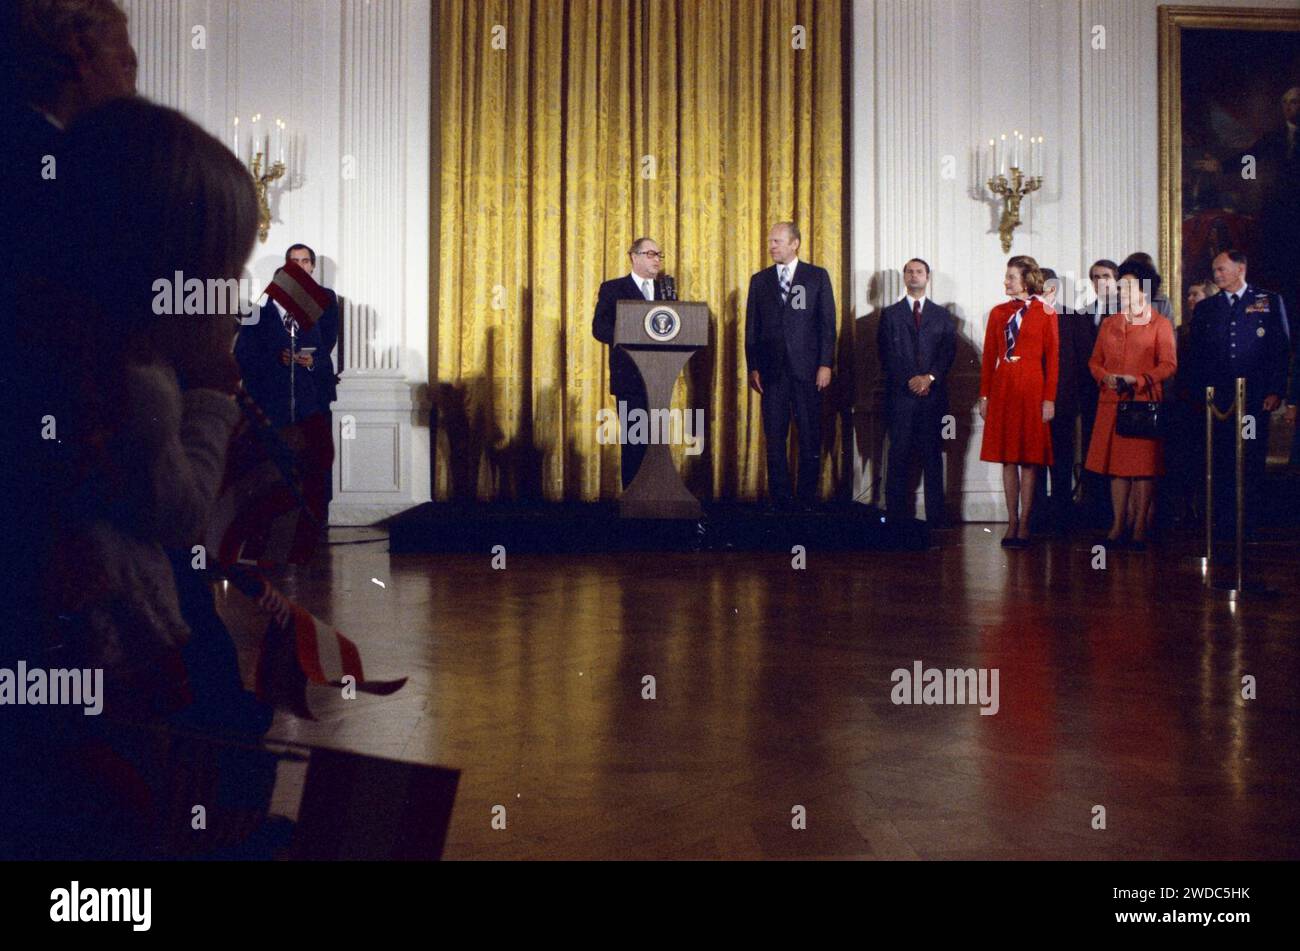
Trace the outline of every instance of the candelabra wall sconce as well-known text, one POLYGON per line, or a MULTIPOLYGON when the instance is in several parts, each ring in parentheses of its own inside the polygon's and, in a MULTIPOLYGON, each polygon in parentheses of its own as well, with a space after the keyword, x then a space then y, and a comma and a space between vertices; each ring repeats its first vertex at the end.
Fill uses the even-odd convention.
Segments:
POLYGON ((244 149, 239 126, 239 116, 234 118, 233 127, 232 149, 237 157, 247 156, 247 165, 253 181, 258 205, 258 237, 261 244, 268 240, 271 217, 267 186, 283 177, 286 171, 284 142, 286 125, 283 120, 275 119, 273 132, 263 131, 261 113, 250 117, 250 132, 248 146, 244 149), (273 148, 278 158, 272 163, 273 148))
POLYGON ((1022 198, 1042 188, 1043 136, 1030 137, 1026 157, 1023 142, 1023 136, 1016 130, 1009 141, 1005 134, 998 139, 989 139, 989 148, 992 174, 987 183, 988 190, 1004 202, 998 229, 1003 253, 1010 252, 1015 229, 1021 224, 1020 210, 1022 198), (1028 157, 1028 167, 1022 167, 1022 159, 1028 157))

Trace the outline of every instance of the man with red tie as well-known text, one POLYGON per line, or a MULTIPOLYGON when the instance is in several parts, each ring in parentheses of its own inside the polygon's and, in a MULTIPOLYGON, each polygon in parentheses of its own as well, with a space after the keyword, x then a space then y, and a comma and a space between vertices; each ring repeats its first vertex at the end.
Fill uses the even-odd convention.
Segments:
POLYGON ((886 508, 890 519, 911 518, 912 506, 907 491, 912 462, 920 455, 924 479, 926 525, 940 528, 944 520, 943 470, 941 430, 948 407, 946 379, 955 357, 955 326, 950 314, 925 294, 931 277, 928 262, 914 257, 903 266, 905 297, 883 310, 877 338, 878 350, 885 377, 886 409, 889 431, 888 467, 886 485, 886 508))

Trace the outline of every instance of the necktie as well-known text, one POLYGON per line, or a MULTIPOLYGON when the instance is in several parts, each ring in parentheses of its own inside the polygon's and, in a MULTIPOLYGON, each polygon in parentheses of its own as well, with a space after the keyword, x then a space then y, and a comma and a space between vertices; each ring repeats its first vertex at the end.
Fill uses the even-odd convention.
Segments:
POLYGON ((790 282, 788 272, 789 269, 785 266, 779 267, 779 281, 783 305, 788 302, 790 291, 790 282))
POLYGON ((648 279, 641 282, 642 293, 646 300, 653 301, 654 297, 651 283, 648 279))
POLYGON ((918 300, 913 303, 913 314, 915 326, 918 331, 920 330, 922 311, 921 302, 918 300))
POLYGON ((1006 355, 1009 359, 1013 356, 1021 324, 1022 316, 1028 311, 1028 304, 1025 304, 1013 317, 1008 323, 1005 334, 1007 345, 1006 355))
POLYGON ((1229 301, 1230 309, 1235 308, 1238 299, 1238 295, 1234 293, 1229 293, 1229 301))

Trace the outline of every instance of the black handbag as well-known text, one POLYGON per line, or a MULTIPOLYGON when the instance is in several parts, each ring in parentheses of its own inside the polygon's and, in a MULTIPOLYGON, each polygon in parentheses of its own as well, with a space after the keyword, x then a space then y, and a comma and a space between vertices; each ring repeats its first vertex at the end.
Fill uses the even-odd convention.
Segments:
MULTIPOLYGON (((1163 403, 1154 401, 1139 401, 1132 398, 1134 392, 1131 388, 1127 390, 1131 399, 1119 401, 1117 408, 1116 433, 1127 438, 1158 439, 1164 437, 1169 421, 1168 411, 1163 403)), ((1150 390, 1152 382, 1149 376, 1145 378, 1150 390)))

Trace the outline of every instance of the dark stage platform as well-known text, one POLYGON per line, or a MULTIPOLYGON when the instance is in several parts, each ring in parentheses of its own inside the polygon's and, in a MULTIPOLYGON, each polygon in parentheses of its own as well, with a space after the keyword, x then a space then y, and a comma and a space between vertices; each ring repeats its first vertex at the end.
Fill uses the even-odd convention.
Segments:
POLYGON ((772 513, 759 504, 719 503, 706 505, 701 519, 620 519, 617 503, 495 503, 445 502, 423 504, 388 521, 392 553, 447 552, 487 552, 501 544, 508 552, 587 553, 626 551, 789 551, 797 544, 808 550, 922 550, 930 547, 930 532, 922 521, 884 522, 879 508, 853 503, 827 503, 810 512, 772 513))

